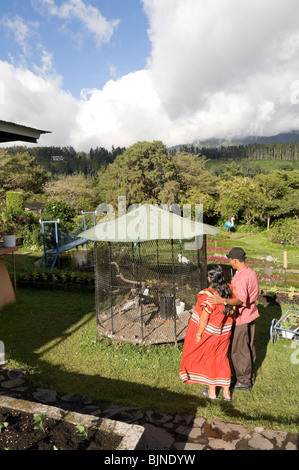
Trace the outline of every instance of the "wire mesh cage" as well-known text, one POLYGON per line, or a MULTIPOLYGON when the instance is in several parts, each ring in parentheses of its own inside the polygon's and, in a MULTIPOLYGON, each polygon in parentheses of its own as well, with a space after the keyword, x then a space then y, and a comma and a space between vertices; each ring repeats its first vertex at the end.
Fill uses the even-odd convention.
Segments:
POLYGON ((206 236, 204 235, 200 244, 196 249, 185 251, 185 243, 180 240, 154 240, 136 243, 132 242, 121 243, 105 242, 96 242, 95 247, 95 296, 97 327, 98 334, 107 336, 115 340, 126 342, 142 344, 153 344, 175 342, 184 339, 188 323, 197 299, 196 294, 207 285, 206 271, 207 267, 206 236))

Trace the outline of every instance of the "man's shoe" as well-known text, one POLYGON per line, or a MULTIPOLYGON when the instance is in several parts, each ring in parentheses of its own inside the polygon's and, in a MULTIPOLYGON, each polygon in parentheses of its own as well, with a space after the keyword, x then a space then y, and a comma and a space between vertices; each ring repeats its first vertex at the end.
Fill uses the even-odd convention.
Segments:
POLYGON ((239 382, 236 382, 235 386, 234 384, 234 389, 237 390, 250 390, 252 389, 252 385, 251 383, 243 384, 239 382))

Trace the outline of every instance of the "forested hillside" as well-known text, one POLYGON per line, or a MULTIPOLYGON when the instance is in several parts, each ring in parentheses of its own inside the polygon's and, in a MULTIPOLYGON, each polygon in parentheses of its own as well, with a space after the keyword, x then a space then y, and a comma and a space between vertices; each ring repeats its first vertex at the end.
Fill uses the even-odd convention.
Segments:
POLYGON ((117 155, 119 155, 124 152, 125 148, 113 148, 109 151, 103 147, 91 148, 88 153, 82 152, 76 152, 73 147, 38 147, 28 148, 24 146, 15 146, 5 149, 11 155, 27 152, 36 159, 36 162, 53 175, 59 175, 61 174, 68 175, 76 173, 82 173, 90 176, 94 175, 102 168, 113 162, 117 155))
MULTIPOLYGON (((36 159, 36 162, 53 175, 82 173, 87 176, 92 176, 96 175, 98 171, 106 167, 115 160, 117 156, 123 154, 126 149, 118 147, 108 150, 102 147, 93 148, 87 153, 82 151, 78 152, 72 147, 36 147, 28 148, 25 146, 14 146, 4 150, 11 155, 27 152, 36 159), (63 157, 59 159, 55 158, 63 157)), ((216 161, 236 161, 240 164, 240 161, 249 160, 292 162, 299 162, 299 142, 290 142, 288 143, 272 143, 258 144, 221 146, 213 147, 199 147, 192 145, 183 145, 176 148, 168 149, 168 153, 175 155, 181 152, 204 156, 207 160, 216 161)))
POLYGON ((68 222, 82 211, 94 211, 100 203, 112 204, 117 210, 118 196, 126 196, 127 206, 135 203, 180 204, 203 204, 204 221, 223 228, 224 223, 234 217, 236 230, 267 230, 272 241, 280 243, 284 237, 294 245, 299 245, 299 167, 298 159, 299 143, 277 144, 252 144, 245 146, 210 148, 181 147, 180 149, 169 149, 160 141, 138 142, 127 149, 121 148, 113 148, 109 150, 102 148, 90 149, 89 153, 77 152, 71 147, 13 147, 0 151, 0 202, 4 208, 7 193, 13 191, 21 193, 25 202, 40 201, 46 205, 46 217, 63 217, 65 212, 68 222))
POLYGON ((248 159, 253 160, 268 160, 291 161, 299 161, 299 142, 291 142, 287 143, 267 143, 263 144, 257 143, 245 145, 235 145, 215 147, 198 147, 193 145, 189 146, 181 146, 180 150, 197 154, 200 153, 204 155, 209 159, 217 159, 221 160, 225 159, 236 160, 248 159))

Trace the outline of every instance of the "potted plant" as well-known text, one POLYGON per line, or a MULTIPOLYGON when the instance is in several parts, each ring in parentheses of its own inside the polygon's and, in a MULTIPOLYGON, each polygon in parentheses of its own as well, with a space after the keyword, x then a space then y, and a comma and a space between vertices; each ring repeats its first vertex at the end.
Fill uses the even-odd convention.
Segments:
POLYGON ((0 222, 0 234, 3 238, 4 247, 12 247, 16 246, 16 238, 20 233, 22 227, 28 223, 28 220, 22 217, 17 216, 10 214, 5 214, 0 222))
POLYGON ((294 335, 292 332, 293 331, 294 333, 298 331, 299 327, 299 312, 291 310, 284 320, 281 325, 282 329, 282 337, 289 339, 293 339, 294 335))

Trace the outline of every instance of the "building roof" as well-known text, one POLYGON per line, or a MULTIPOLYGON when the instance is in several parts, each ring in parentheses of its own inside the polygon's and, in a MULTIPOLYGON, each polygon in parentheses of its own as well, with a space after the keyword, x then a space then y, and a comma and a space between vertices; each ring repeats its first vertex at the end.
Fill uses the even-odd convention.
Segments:
POLYGON ((41 211, 45 208, 45 204, 41 202, 35 202, 31 203, 29 202, 25 202, 25 210, 34 210, 41 211))
POLYGON ((1 120, 0 121, 0 143, 18 141, 28 142, 32 143, 36 143, 41 134, 51 133, 48 131, 38 129, 1 120))

